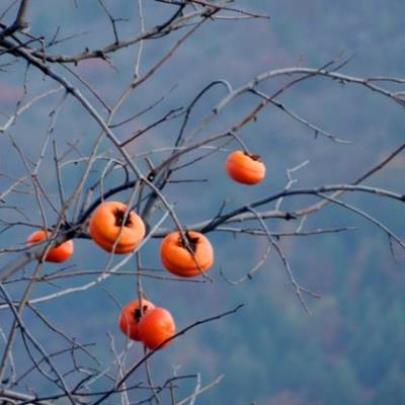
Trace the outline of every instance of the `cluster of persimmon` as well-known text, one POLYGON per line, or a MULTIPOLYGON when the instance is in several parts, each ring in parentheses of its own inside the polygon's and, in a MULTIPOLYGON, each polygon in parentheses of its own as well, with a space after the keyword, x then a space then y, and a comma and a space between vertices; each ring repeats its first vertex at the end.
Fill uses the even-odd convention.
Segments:
POLYGON ((141 342, 149 349, 154 350, 166 346, 176 333, 176 328, 174 320, 170 312, 163 308, 157 307, 149 301, 142 298, 133 301, 124 306, 121 312, 119 320, 119 326, 122 332, 127 335, 130 339, 141 342))
MULTIPOLYGON (((146 229, 142 218, 138 215, 125 204, 117 201, 104 201, 95 209, 90 218, 88 231, 91 238, 98 246, 108 252, 116 254, 127 254, 136 250, 141 244, 145 237, 146 229)), ((202 233, 194 231, 175 231, 168 234, 163 240, 160 247, 160 256, 163 267, 168 271, 180 277, 195 277, 203 274, 211 268, 214 262, 214 250, 210 242, 202 233)), ((156 307, 149 301, 145 299, 137 299, 124 306, 120 315, 119 324, 121 331, 133 340, 143 342, 146 347, 153 350, 165 346, 164 342, 174 336, 176 329, 172 315, 164 308, 156 307)), ((225 168, 229 176, 237 182, 248 185, 258 184, 264 179, 266 172, 265 166, 258 155, 248 153, 244 151, 238 150, 231 153, 226 160, 225 168)), ((37 258, 44 261, 61 263, 69 259, 74 251, 73 240, 67 240, 48 249, 37 258)), ((51 235, 51 231, 39 230, 30 235, 27 240, 29 246, 47 241, 51 235)))

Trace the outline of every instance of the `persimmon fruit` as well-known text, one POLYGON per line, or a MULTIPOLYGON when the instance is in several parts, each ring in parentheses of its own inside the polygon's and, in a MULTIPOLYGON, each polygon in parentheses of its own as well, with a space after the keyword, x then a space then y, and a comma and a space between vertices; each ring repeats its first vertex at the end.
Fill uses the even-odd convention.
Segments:
POLYGON ((237 182, 247 185, 254 185, 262 182, 265 177, 266 173, 266 168, 259 155, 254 154, 250 154, 241 150, 238 150, 231 153, 228 157, 225 164, 226 170, 228 174, 231 178, 237 182))
POLYGON ((195 277, 209 270, 212 266, 214 262, 214 250, 209 240, 201 233, 194 231, 185 231, 186 242, 182 237, 178 230, 167 235, 163 240, 160 247, 160 255, 163 266, 170 272, 181 277, 195 277))
POLYGON ((113 252, 119 254, 125 254, 134 251, 141 243, 145 235, 145 226, 142 219, 133 211, 126 212, 129 210, 126 204, 116 201, 108 201, 99 205, 93 213, 90 219, 89 228, 89 232, 91 237, 97 245, 109 252, 113 252))
MULTIPOLYGON (((152 350, 156 349, 159 346, 165 341, 175 335, 176 331, 176 328, 174 320, 170 312, 164 308, 156 307, 146 312, 146 313, 139 322, 138 327, 139 337, 146 347, 152 350)), ((168 342, 160 348, 167 346, 168 342)))
POLYGON ((119 326, 121 331, 131 339, 136 341, 140 340, 138 327, 139 323, 145 314, 146 314, 151 310, 155 308, 155 305, 151 302, 145 299, 140 300, 138 299, 129 303, 123 307, 120 315, 119 322, 119 326))
MULTIPOLYGON (((67 260, 73 255, 74 251, 74 245, 72 239, 64 242, 49 249, 46 255, 43 260, 48 262, 61 263, 67 260)), ((43 230, 39 230, 34 232, 28 237, 27 242, 28 246, 32 246, 44 241, 50 237, 51 232, 43 230)), ((41 255, 37 258, 40 259, 41 255)))

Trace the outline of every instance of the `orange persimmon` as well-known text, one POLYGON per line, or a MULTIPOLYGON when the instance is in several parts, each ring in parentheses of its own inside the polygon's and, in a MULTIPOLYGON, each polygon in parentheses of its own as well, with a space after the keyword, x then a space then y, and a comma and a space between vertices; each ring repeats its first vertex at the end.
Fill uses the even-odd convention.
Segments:
POLYGON ((120 315, 119 322, 119 326, 121 331, 125 334, 131 339, 138 341, 140 340, 139 335, 138 325, 143 316, 149 311, 155 308, 154 304, 149 301, 145 299, 140 300, 138 299, 129 303, 123 307, 120 315), (142 309, 139 307, 142 306, 142 309))
MULTIPOLYGON (((150 310, 143 316, 138 325, 138 329, 139 337, 146 347, 152 350, 155 349, 165 341, 175 335, 176 331, 176 328, 174 320, 170 312, 163 308, 157 307, 150 310)), ((162 348, 166 346, 165 344, 162 348)))
POLYGON ((260 183, 264 179, 266 172, 266 168, 264 164, 261 160, 259 155, 254 154, 250 154, 240 150, 238 150, 231 153, 227 158, 225 167, 228 174, 232 179, 240 183, 248 185, 254 185, 260 183))
POLYGON ((168 234, 161 243, 160 250, 160 255, 163 266, 170 272, 182 277, 195 277, 207 271, 214 264, 214 250, 209 240, 201 233, 193 231, 186 231, 185 234, 189 247, 182 237, 180 232, 176 231, 168 234))
MULTIPOLYGON (((43 260, 48 262, 61 263, 69 259, 72 255, 74 251, 74 245, 72 239, 64 242, 49 249, 46 255, 43 260)), ((28 246, 32 246, 46 240, 51 234, 51 232, 43 230, 39 230, 34 232, 28 237, 27 242, 28 246)), ((41 255, 37 258, 40 259, 41 255)), ((44 247, 46 246, 44 243, 44 247)))
POLYGON ((134 251, 142 241, 145 235, 145 226, 142 220, 134 211, 129 211, 126 216, 127 206, 123 203, 115 201, 109 201, 103 203, 98 206, 90 218, 89 231, 90 235, 94 242, 108 252, 112 252, 115 245, 114 253, 121 254, 125 254, 134 251))

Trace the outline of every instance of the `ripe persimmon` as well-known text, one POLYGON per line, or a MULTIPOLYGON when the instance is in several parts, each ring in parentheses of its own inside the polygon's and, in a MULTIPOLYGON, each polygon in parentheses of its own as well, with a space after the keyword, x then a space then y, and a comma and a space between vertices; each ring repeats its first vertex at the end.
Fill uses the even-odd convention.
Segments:
POLYGON ((113 252, 119 254, 125 254, 133 251, 139 246, 145 235, 145 226, 141 218, 133 211, 127 212, 127 206, 123 203, 115 201, 109 201, 103 203, 98 206, 90 218, 89 231, 91 237, 100 247, 109 252, 113 252))
POLYGON ((149 311, 155 307, 155 305, 149 301, 145 299, 140 300, 138 299, 129 303, 123 307, 120 315, 119 322, 119 326, 121 331, 125 334, 131 339, 138 341, 140 340, 139 336, 138 325, 143 316, 149 311))
POLYGON ((186 231, 185 235, 187 242, 183 239, 180 232, 176 231, 168 234, 161 243, 160 250, 160 255, 163 266, 170 272, 182 277, 195 277, 207 271, 214 264, 214 250, 209 240, 201 233, 193 231, 186 231))
MULTIPOLYGON (((65 261, 69 259, 73 255, 74 249, 74 245, 72 239, 64 242, 49 249, 46 255, 43 260, 49 262, 60 263, 65 261)), ((51 234, 51 232, 43 230, 39 230, 34 232, 28 237, 27 242, 28 246, 32 246, 46 240, 51 234)), ((41 255, 37 258, 40 259, 41 255)), ((46 246, 44 243, 44 248, 46 246)))
POLYGON ((254 154, 250 154, 240 150, 238 150, 231 153, 228 157, 226 161, 226 170, 229 176, 234 180, 240 183, 248 185, 254 185, 260 183, 264 179, 266 172, 266 168, 264 164, 261 160, 259 155, 254 154))
MULTIPOLYGON (((173 336, 176 332, 176 328, 174 320, 170 312, 163 308, 157 307, 146 312, 146 313, 142 318, 138 325, 138 329, 139 337, 146 347, 152 350, 155 349, 166 340, 173 336)), ((166 343, 165 345, 161 347, 166 347, 166 343)))

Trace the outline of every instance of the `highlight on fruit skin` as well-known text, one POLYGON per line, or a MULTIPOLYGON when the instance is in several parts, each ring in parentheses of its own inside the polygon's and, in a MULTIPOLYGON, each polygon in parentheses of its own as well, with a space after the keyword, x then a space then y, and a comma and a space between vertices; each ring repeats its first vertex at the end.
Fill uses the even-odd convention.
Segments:
MULTIPOLYGON (((175 335, 176 331, 176 327, 174 319, 169 311, 160 307, 156 307, 156 308, 149 310, 142 318, 138 325, 139 337, 140 339, 148 349, 153 350, 160 346, 164 342, 175 335)), ((166 342, 161 348, 166 347, 170 342, 166 342)))
POLYGON ((254 154, 250 154, 241 150, 237 150, 228 155, 225 166, 227 172, 230 177, 237 182, 247 185, 254 185, 263 181, 266 174, 266 168, 259 155, 254 154))
POLYGON ((95 210, 91 216, 89 226, 89 233, 94 242, 103 249, 109 252, 113 252, 117 254, 125 254, 134 251, 141 243, 146 233, 145 226, 142 219, 133 211, 127 212, 127 205, 117 201, 108 201, 100 204, 95 210))
POLYGON ((163 240, 160 247, 160 253, 161 261, 166 270, 180 277, 194 277, 203 274, 211 268, 214 262, 214 250, 209 240, 201 233, 194 231, 186 231, 185 234, 188 243, 186 244, 178 230, 167 235, 163 240))
POLYGON ((139 323, 145 314, 156 307, 152 302, 145 299, 141 300, 137 299, 132 301, 123 307, 120 314, 119 321, 119 327, 121 331, 131 339, 136 341, 140 340, 138 327, 139 323))
MULTIPOLYGON (((66 261, 73 255, 74 251, 74 245, 72 240, 68 240, 64 242, 49 249, 43 260, 47 262, 61 263, 66 261)), ((27 239, 27 243, 29 246, 33 246, 48 239, 51 235, 51 232, 43 230, 38 230, 29 235, 27 239)), ((38 260, 40 260, 42 256, 38 256, 38 260)), ((46 247, 46 243, 44 243, 44 248, 46 247)))

